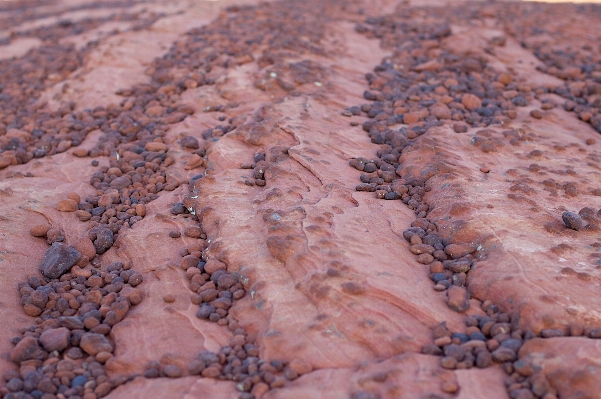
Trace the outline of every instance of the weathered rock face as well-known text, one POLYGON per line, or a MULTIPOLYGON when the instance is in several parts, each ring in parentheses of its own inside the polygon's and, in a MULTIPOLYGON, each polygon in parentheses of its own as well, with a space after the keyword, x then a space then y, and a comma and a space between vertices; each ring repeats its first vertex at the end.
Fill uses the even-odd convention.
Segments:
POLYGON ((0 92, 0 279, 6 286, 0 295, 7 321, 0 326, 1 397, 34 391, 80 397, 350 398, 355 399, 409 397, 470 398, 592 397, 599 391, 601 320, 598 310, 600 202, 601 56, 597 41, 601 9, 594 6, 476 3, 438 7, 440 2, 344 1, 225 2, 57 2, 40 7, 9 1, 0 12, 0 92))

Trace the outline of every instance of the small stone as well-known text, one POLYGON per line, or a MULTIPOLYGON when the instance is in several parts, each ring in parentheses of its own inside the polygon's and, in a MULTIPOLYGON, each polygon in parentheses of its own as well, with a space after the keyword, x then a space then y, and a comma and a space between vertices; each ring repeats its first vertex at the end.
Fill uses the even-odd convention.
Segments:
POLYGON ((534 367, 529 363, 524 360, 518 360, 514 362, 513 366, 515 371, 516 371, 521 375, 525 377, 528 377, 534 373, 534 367))
POLYGON ((88 156, 89 151, 87 149, 81 148, 77 148, 72 151, 72 154, 77 157, 82 158, 88 156))
POLYGON ((462 104, 469 110, 470 110, 481 107, 482 106, 482 102, 479 97, 476 96, 470 93, 467 93, 462 96, 462 104))
MULTIPOLYGON (((411 252, 416 255, 425 254, 423 253, 432 254, 434 251, 434 247, 430 246, 432 245, 423 244, 419 243, 421 244, 416 244, 411 246, 410 249, 411 252)), ((413 239, 415 237, 419 238, 419 236, 415 236, 411 238, 413 239)))
POLYGON ((200 148, 199 142, 195 137, 189 136, 185 136, 180 139, 180 144, 182 147, 195 150, 200 148))
POLYGON ((85 222, 90 220, 92 216, 91 213, 88 212, 83 210, 76 210, 75 213, 76 216, 80 221, 85 222))
POLYGON ((186 237, 195 238, 200 238, 203 233, 203 232, 200 226, 189 226, 184 229, 184 234, 186 237))
POLYGON ((32 304, 28 303, 23 306, 24 311, 28 316, 33 317, 37 317, 41 315, 43 311, 42 310, 42 309, 32 304))
POLYGON ((132 287, 136 287, 138 285, 143 282, 143 277, 142 275, 138 273, 135 273, 129 277, 128 282, 132 287))
POLYGON ((437 117, 439 119, 451 119, 451 112, 449 108, 444 104, 440 103, 436 103, 438 104, 434 104, 430 110, 430 114, 437 117))
POLYGON ((158 142, 148 142, 145 146, 144 148, 148 151, 157 152, 163 151, 167 151, 168 147, 166 144, 158 142))
POLYGON ((410 124, 417 123, 419 120, 419 113, 417 112, 407 112, 409 113, 405 113, 403 117, 403 123, 406 124, 410 124))
POLYGON ((73 212, 77 211, 78 207, 78 203, 71 199, 65 199, 58 202, 57 209, 60 212, 73 212))
POLYGON ((465 255, 473 253, 476 249, 472 244, 467 243, 465 244, 450 244, 445 247, 445 251, 451 258, 456 259, 460 258, 465 255))
POLYGON ((356 186, 356 191, 363 192, 374 192, 376 191, 376 187, 375 184, 367 183, 362 183, 356 186))
POLYGON ((457 365, 457 359, 456 359, 453 357, 448 357, 448 356, 442 358, 440 363, 442 368, 449 369, 455 369, 457 365))
POLYGON ((136 204, 135 208, 136 214, 136 215, 141 217, 145 217, 146 213, 146 206, 143 204, 136 204))
POLYGON ((31 337, 23 337, 12 350, 10 354, 10 359, 11 361, 19 364, 20 363, 28 360, 37 359, 43 360, 45 358, 46 354, 38 344, 38 342, 35 338, 31 337))
POLYGON ((96 250, 96 253, 100 255, 104 253, 113 246, 114 240, 113 232, 109 229, 105 227, 101 227, 96 233, 96 238, 94 241, 94 246, 96 250))
POLYGON ((23 381, 19 378, 11 378, 6 384, 6 388, 11 392, 15 392, 22 391, 23 387, 23 381))
POLYGON ((203 370, 201 374, 203 377, 208 378, 215 378, 221 375, 221 371, 219 367, 216 365, 211 365, 203 370))
POLYGON ((431 254, 425 253, 418 255, 416 259, 418 263, 422 264, 427 265, 431 264, 434 260, 434 258, 431 254))
POLYGON ((184 166, 185 171, 186 170, 191 170, 203 165, 203 159, 197 154, 192 154, 192 155, 186 162, 184 166))
POLYGON ((589 337, 595 339, 601 338, 601 328, 595 328, 591 329, 590 334, 589 332, 589 337))
POLYGON ((83 351, 78 347, 72 347, 65 352, 65 354, 68 358, 73 359, 75 360, 80 359, 83 357, 83 351))
POLYGON ((170 378, 178 378, 182 376, 182 371, 179 366, 173 365, 166 365, 163 369, 163 371, 164 375, 170 378))
POLYGON ((441 384, 441 390, 444 392, 452 394, 456 393, 459 390, 459 386, 453 381, 446 381, 441 384))
POLYGON ((543 329, 545 330, 541 330, 541 337, 545 338, 562 337, 565 335, 563 331, 560 329, 543 329))
POLYGON ((177 238, 181 237, 181 233, 178 231, 177 231, 173 230, 175 231, 170 231, 168 234, 169 237, 172 238, 177 238))
POLYGON ((204 267, 205 271, 209 274, 211 275, 212 274, 218 270, 226 270, 226 265, 222 262, 214 258, 210 258, 206 263, 204 267))
POLYGON ((71 387, 83 386, 87 381, 87 377, 83 376, 85 375, 80 375, 73 378, 73 380, 71 382, 71 387))
POLYGON ((30 230, 30 234, 35 237, 45 237, 47 233, 50 228, 50 226, 42 224, 41 225, 37 225, 33 226, 30 230))
POLYGON ((530 116, 536 119, 542 119, 543 115, 541 111, 537 109, 535 109, 530 111, 530 116))
POLYGON ((470 306, 469 299, 469 295, 464 287, 457 286, 453 285, 447 290, 448 300, 448 307, 457 312, 465 312, 470 306))
POLYGON ((163 296, 163 299, 165 303, 171 303, 175 302, 175 296, 171 294, 167 294, 163 296))
POLYGON ((130 178, 126 176, 119 176, 121 177, 114 178, 110 183, 110 187, 119 190, 126 188, 132 184, 132 182, 130 178))
POLYGON ((477 354, 476 359, 476 366, 479 368, 487 368, 492 362, 492 357, 491 353, 486 350, 482 350, 477 354))
POLYGON ((92 259, 96 255, 96 251, 94 246, 91 240, 87 237, 82 237, 73 242, 72 247, 79 251, 83 255, 87 257, 88 259, 92 259))
POLYGON ((40 337, 40 342, 44 348, 47 352, 51 352, 55 350, 60 351, 64 350, 69 344, 71 335, 69 330, 64 327, 59 327, 61 328, 50 329, 43 332, 40 337))
POLYGON ((205 361, 203 361, 199 359, 194 359, 196 360, 192 360, 188 366, 188 371, 190 375, 200 375, 206 366, 204 362, 205 361))
POLYGON ((565 212, 562 214, 562 218, 566 226, 571 229, 577 231, 581 229, 583 225, 583 222, 581 217, 577 214, 573 212, 565 212))
POLYGON ((99 397, 107 396, 110 391, 111 391, 113 387, 111 383, 107 381, 101 383, 94 389, 94 393, 99 397))
POLYGON ((453 129, 455 133, 465 133, 469 130, 468 129, 467 125, 463 124, 456 123, 454 124, 453 125, 453 129))
POLYGON ((501 346, 492 352, 492 358, 496 361, 502 363, 515 360, 517 356, 515 350, 511 349, 512 348, 503 347, 501 346))
POLYGON ((84 333, 81 338, 80 345, 81 349, 88 354, 93 356, 101 352, 109 352, 109 353, 113 351, 113 347, 104 335, 90 332, 91 333, 84 333))
POLYGON ((47 251, 44 259, 39 267, 40 272, 46 277, 51 278, 58 278, 70 270, 78 261, 81 255, 78 250, 70 246, 61 243, 55 242, 47 251))

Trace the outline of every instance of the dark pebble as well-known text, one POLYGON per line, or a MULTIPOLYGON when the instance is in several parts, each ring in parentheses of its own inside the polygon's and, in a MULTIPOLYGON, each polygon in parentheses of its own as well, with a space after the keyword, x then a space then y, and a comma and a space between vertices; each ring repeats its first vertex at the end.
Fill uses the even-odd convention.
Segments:
POLYGON ((183 203, 177 203, 172 207, 170 211, 173 215, 177 215, 186 213, 187 211, 187 210, 183 203))
POLYGON ((562 214, 562 218, 566 226, 571 229, 577 231, 581 229, 583 225, 583 221, 581 217, 577 214, 573 212, 565 212, 562 214))
POLYGON ((39 267, 39 269, 45 277, 52 278, 58 278, 62 275, 70 270, 77 262, 82 255, 74 248, 61 243, 53 243, 51 247, 47 251, 44 259, 39 267))

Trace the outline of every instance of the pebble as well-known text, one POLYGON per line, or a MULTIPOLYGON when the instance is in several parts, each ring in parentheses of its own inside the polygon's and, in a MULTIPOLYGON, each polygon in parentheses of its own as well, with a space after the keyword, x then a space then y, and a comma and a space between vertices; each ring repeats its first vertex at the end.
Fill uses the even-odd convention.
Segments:
POLYGON ((30 234, 35 237, 45 237, 47 233, 51 226, 42 224, 41 225, 37 225, 33 226, 30 230, 30 234))
POLYGON ((60 212, 73 212, 77 211, 78 207, 78 203, 72 199, 65 199, 58 202, 57 209, 60 212))
POLYGON ((521 359, 514 362, 513 365, 514 370, 524 377, 528 377, 532 375, 534 372, 534 368, 531 364, 524 360, 521 359))
POLYGON ((61 351, 67 348, 70 342, 71 335, 69 329, 62 327, 50 329, 43 332, 40 337, 39 340, 44 349, 48 352, 57 351, 61 351))
POLYGON ((566 227, 570 228, 570 229, 578 231, 579 230, 583 227, 583 222, 582 218, 576 213, 567 211, 562 214, 562 218, 566 227))
POLYGON ((105 335, 94 333, 89 332, 82 335, 81 340, 79 345, 83 351, 84 351, 88 354, 93 356, 101 352, 109 352, 109 353, 113 351, 113 347, 107 339, 105 335))
POLYGON ((192 154, 190 158, 185 162, 184 169, 187 170, 191 170, 199 167, 203 165, 204 162, 202 157, 201 157, 197 154, 192 154))
POLYGON ((47 355, 39 345, 37 339, 32 337, 25 337, 20 340, 12 350, 10 354, 10 360, 15 363, 21 363, 28 360, 41 360, 45 359, 47 355))
POLYGON ((199 142, 195 137, 189 136, 185 136, 180 139, 180 144, 182 147, 195 150, 200 148, 199 142))
POLYGON ((163 369, 163 374, 168 377, 171 378, 178 378, 182 376, 183 374, 181 368, 175 365, 174 365, 168 364, 170 365, 166 365, 163 369))
POLYGON ((464 287, 454 286, 449 287, 447 291, 448 299, 447 303, 449 308, 457 312, 465 312, 470 306, 469 299, 469 295, 464 287))
POLYGON ((453 129, 455 133, 466 133, 468 130, 468 126, 464 124, 455 123, 454 125, 453 123, 453 129))
POLYGON ((496 361, 501 363, 514 361, 515 360, 517 356, 515 350, 505 347, 501 346, 492 352, 492 358, 496 361))
POLYGON ((536 119, 542 119, 543 115, 541 111, 537 109, 535 109, 530 111, 530 116, 536 119))
POLYGON ((441 366, 442 367, 446 369, 455 369, 457 365, 458 361, 454 357, 450 357, 446 356, 448 357, 443 357, 440 362, 441 366))
POLYGON ((187 226, 184 230, 184 234, 186 237, 195 238, 200 238, 203 234, 203 233, 202 229, 198 226, 187 226))
POLYGON ((473 110, 473 109, 482 107, 482 102, 480 98, 470 93, 467 93, 462 96, 461 103, 469 110, 473 110))
POLYGON ((46 277, 51 278, 58 278, 69 271, 79 260, 81 255, 77 249, 62 243, 55 242, 46 252, 44 259, 39 267, 40 272, 46 277))
POLYGON ((149 142, 144 146, 145 150, 155 152, 166 151, 168 150, 168 146, 166 144, 159 142, 151 141, 153 142, 149 142))
POLYGON ((478 368, 487 368, 492 362, 492 357, 491 353, 485 350, 478 352, 476 356, 476 361, 475 363, 478 368))
POLYGON ((476 248, 471 244, 466 243, 461 244, 450 244, 445 247, 445 251, 451 258, 456 259, 460 258, 468 254, 474 253, 476 248))
POLYGON ((104 227, 99 227, 95 232, 96 237, 93 242, 97 254, 100 255, 104 253, 111 248, 114 242, 114 236, 112 231, 108 228, 104 227))
POLYGON ((559 329, 545 329, 540 332, 542 338, 564 337, 563 336, 565 335, 563 331, 559 329))

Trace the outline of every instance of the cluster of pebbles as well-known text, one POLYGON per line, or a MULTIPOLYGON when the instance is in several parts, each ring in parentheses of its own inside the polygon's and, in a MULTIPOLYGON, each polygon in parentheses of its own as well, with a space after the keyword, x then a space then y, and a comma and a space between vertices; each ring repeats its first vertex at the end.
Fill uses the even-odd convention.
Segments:
POLYGON ((474 55, 460 56, 443 47, 442 40, 451 34, 451 28, 443 22, 426 24, 406 19, 400 22, 393 17, 369 18, 366 23, 357 25, 356 30, 371 37, 381 38, 383 45, 394 48, 392 55, 366 75, 370 89, 365 91, 364 98, 372 103, 350 107, 342 113, 347 116, 366 114, 370 119, 363 123, 363 127, 375 144, 386 144, 400 152, 407 142, 427 132, 429 128, 442 125, 443 121, 454 121, 453 128, 458 133, 467 132, 467 124, 475 127, 500 126, 506 121, 517 117, 516 107, 527 106, 533 97, 530 87, 508 73, 499 73, 488 66, 485 58, 474 55), (401 124, 405 125, 395 131, 390 127, 401 124))
POLYGON ((104 268, 100 267, 99 259, 95 258, 92 267, 62 274, 57 278, 33 276, 19 284, 21 303, 26 314, 35 318, 35 324, 11 340, 15 346, 10 354, 10 360, 19 366, 18 371, 10 370, 2 375, 7 384, 2 393, 5 399, 29 398, 42 399, 63 398, 78 398, 93 399, 107 395, 113 388, 127 381, 127 378, 108 379, 102 365, 113 356, 115 347, 110 336, 111 328, 123 319, 131 307, 140 303, 142 299, 141 291, 136 288, 143 280, 142 275, 131 269, 131 265, 115 261, 104 268))
MULTIPOLYGON (((590 124, 597 132, 601 133, 601 50, 598 45, 598 40, 590 35, 578 45, 574 47, 573 38, 569 31, 575 26, 562 19, 556 18, 558 7, 550 6, 533 7, 526 5, 520 5, 519 7, 508 9, 499 14, 499 18, 505 23, 507 27, 521 42, 523 46, 531 51, 543 64, 537 67, 539 71, 556 77, 564 81, 564 84, 556 87, 543 88, 542 92, 557 94, 565 99, 563 106, 565 110, 576 113, 581 120, 590 124), (528 29, 531 20, 540 21, 541 26, 550 27, 546 29, 528 29), (541 41, 535 39, 544 35, 552 36, 552 41, 545 40, 541 41)), ((565 5, 573 15, 601 15, 601 9, 599 5, 587 4, 589 5, 565 5)), ((549 103, 543 103, 543 109, 549 109, 555 104, 549 103)), ((593 29, 591 33, 596 33, 593 29)))
MULTIPOLYGON (((508 73, 499 73, 486 65, 485 59, 469 55, 458 57, 442 45, 441 39, 451 34, 448 24, 462 19, 457 14, 450 17, 441 9, 437 9, 438 23, 425 24, 411 20, 411 12, 370 19, 357 25, 356 31, 381 39, 382 45, 393 49, 393 55, 365 76, 369 86, 363 97, 372 102, 343 110, 343 116, 365 115, 369 118, 362 126, 374 143, 382 145, 374 158, 357 157, 348 161, 351 166, 362 172, 356 191, 374 192, 377 198, 388 200, 400 200, 416 213, 417 218, 403 234, 418 262, 427 266, 436 291, 447 291, 448 306, 458 312, 466 312, 470 306, 470 296, 465 287, 468 273, 482 253, 476 243, 449 243, 437 234, 437 225, 428 219, 429 206, 423 197, 429 190, 426 178, 416 178, 402 165, 403 152, 414 145, 430 128, 444 124, 451 125, 456 134, 466 132, 469 127, 501 127, 505 120, 516 118, 516 107, 527 106, 533 99, 550 92, 566 97, 565 110, 577 112, 579 117, 601 132, 600 107, 601 81, 599 58, 591 57, 589 45, 581 52, 546 51, 538 46, 533 52, 548 66, 543 70, 567 81, 564 88, 531 87, 508 73), (580 66, 570 71, 568 66, 575 63, 580 66)), ((557 398, 557 394, 544 377, 536 374, 532 364, 517 357, 523 341, 537 337, 547 338, 567 336, 562 329, 546 329, 537 334, 519 329, 517 321, 488 300, 481 303, 485 316, 467 316, 465 333, 451 333, 443 322, 433 330, 434 343, 423 347, 423 353, 441 356, 441 367, 449 369, 485 368, 497 362, 509 376, 505 382, 511 399, 557 398)), ((596 211, 585 207, 580 213, 564 212, 562 217, 567 228, 579 231, 584 225, 583 218, 596 211)), ((520 7, 510 8, 499 6, 499 14, 517 30, 516 25, 533 18, 532 14, 520 15, 520 7)), ((476 133, 474 144, 484 152, 495 151, 495 143, 485 129, 476 133)), ((568 335, 601 338, 601 329, 571 325, 568 335)), ((508 131, 503 133, 509 140, 524 140, 516 132, 508 131)), ((491 41, 492 46, 505 46, 504 36, 491 41)), ((543 100, 542 110, 553 108, 552 102, 543 100)), ((533 110, 530 115, 538 119, 543 118, 540 110, 533 110)))
MULTIPOLYGON (((60 22, 55 25, 44 29, 49 32, 43 35, 44 45, 31 50, 24 56, 0 61, 0 169, 13 165, 27 163, 33 159, 64 152, 81 144, 89 132, 100 128, 106 135, 114 135, 115 131, 124 136, 134 130, 138 132, 143 129, 132 129, 129 125, 138 123, 146 127, 152 122, 140 117, 134 104, 129 105, 129 109, 133 109, 134 118, 121 114, 124 107, 112 104, 106 109, 102 107, 74 112, 75 103, 68 101, 52 112, 45 108, 46 103, 38 98, 47 89, 67 79, 74 71, 83 66, 85 57, 96 47, 97 42, 91 42, 78 51, 73 45, 60 43, 54 32, 54 26, 65 35, 76 34, 82 29, 73 29, 65 31, 60 22), (119 123, 115 129, 115 122, 119 123)), ((109 155, 110 146, 105 146, 95 151, 90 152, 90 156, 109 155)), ((159 16, 152 16, 138 21, 140 29, 154 22, 159 16)), ((121 20, 124 16, 113 15, 101 22, 121 20)), ((77 150, 73 153, 77 156, 88 155, 82 150, 77 150)), ((113 137, 109 141, 124 141, 113 137)))
MULTIPOLYGON (((284 386, 285 382, 296 379, 300 375, 310 371, 310 367, 303 362, 297 361, 287 362, 278 360, 267 362, 259 357, 259 350, 254 340, 238 322, 228 312, 235 301, 244 297, 246 292, 237 275, 227 271, 227 265, 214 258, 208 258, 205 251, 208 245, 203 238, 201 243, 183 249, 181 253, 182 257, 181 266, 189 280, 189 287, 192 292, 190 299, 192 303, 200 306, 195 316, 228 328, 234 337, 229 344, 223 347, 216 353, 205 350, 199 353, 184 371, 180 366, 166 362, 152 361, 146 364, 143 376, 148 379, 161 377, 176 378, 186 375, 198 375, 203 377, 234 381, 242 399, 249 399, 260 397, 269 390, 284 386)), ((175 298, 165 296, 164 300, 169 303, 175 298)), ((176 213, 176 209, 172 209, 172 213, 176 213)), ((175 208, 182 204, 176 204, 175 208)))

